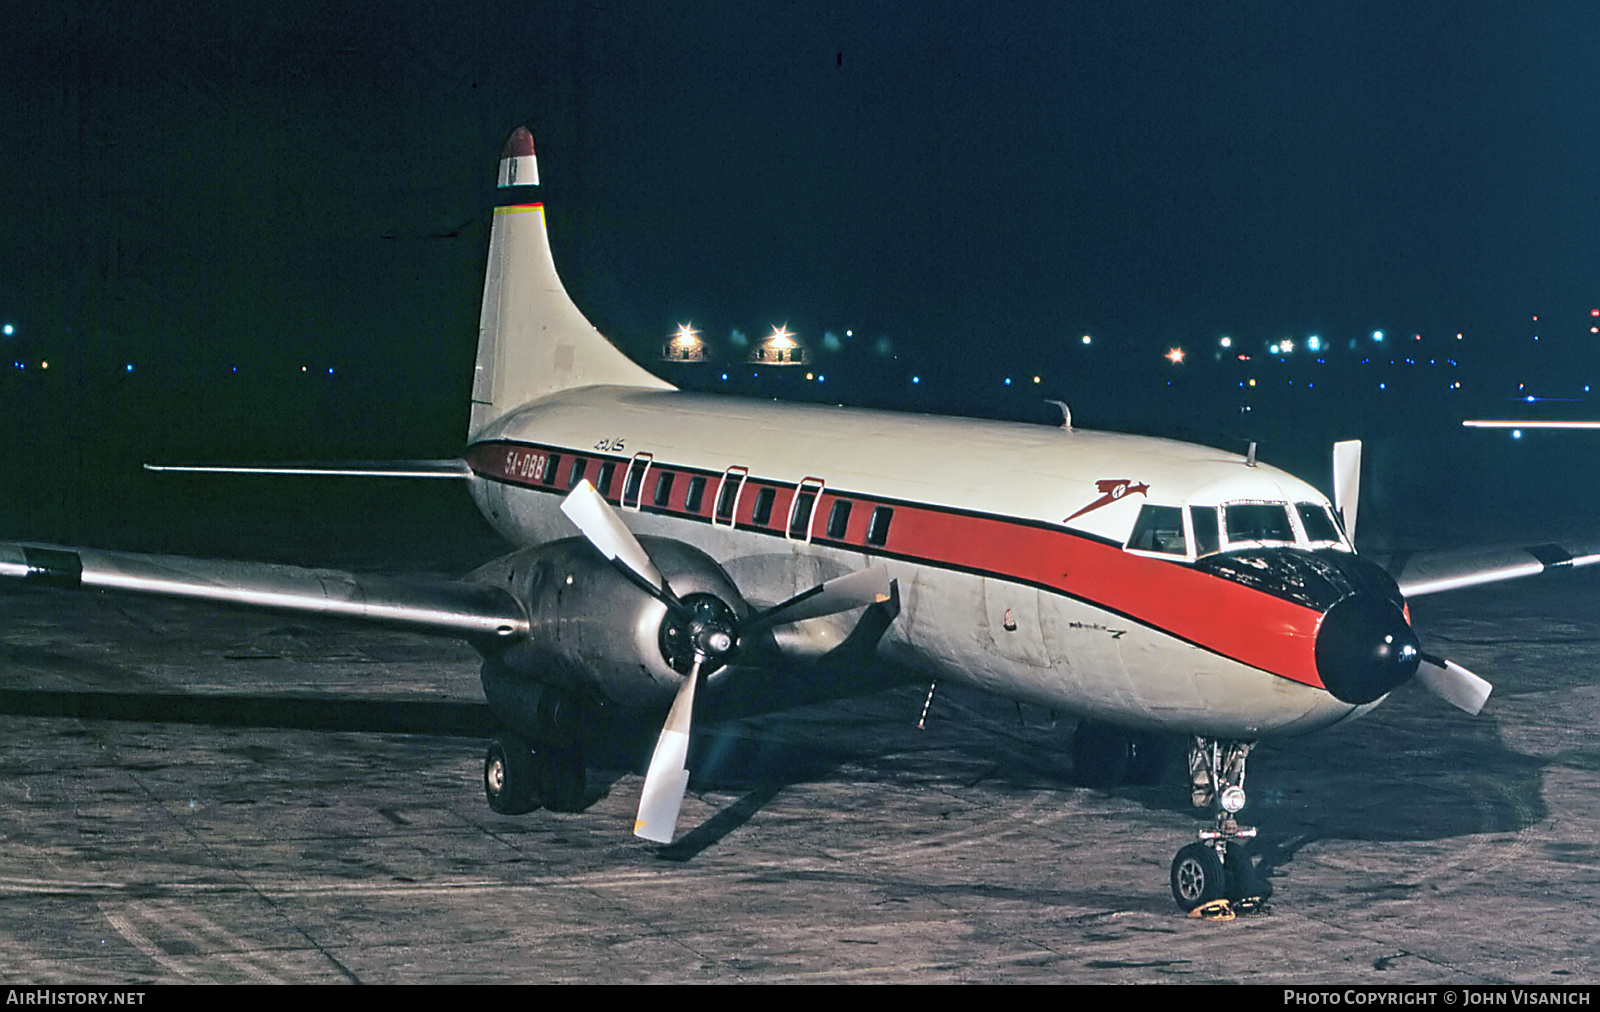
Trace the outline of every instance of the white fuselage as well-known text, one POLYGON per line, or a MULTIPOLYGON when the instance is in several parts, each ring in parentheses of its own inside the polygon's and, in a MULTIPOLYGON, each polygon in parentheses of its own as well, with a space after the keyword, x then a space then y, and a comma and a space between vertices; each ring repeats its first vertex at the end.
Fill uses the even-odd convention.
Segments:
MULTIPOLYGON (((1202 571, 1194 562, 1208 553, 1264 544, 1349 551, 1343 536, 1317 525, 1327 500, 1313 488, 1283 472, 1205 447, 1148 437, 599 385, 559 391, 507 414, 477 433, 468 452, 474 498, 489 521, 514 544, 537 544, 575 534, 558 505, 580 477, 595 483, 636 533, 685 541, 718 560, 752 605, 769 605, 824 580, 864 567, 883 567, 898 586, 899 612, 877 646, 881 658, 940 679, 957 679, 1000 694, 1127 727, 1246 739, 1314 731, 1366 708, 1336 700, 1319 682, 1312 653, 1321 612, 1202 571), (1231 505, 1237 510, 1278 504, 1289 522, 1274 541, 1230 541, 1227 521, 1208 536, 1197 529, 1231 505), (1182 526, 1141 536, 1153 503, 1182 526)), ((801 622, 781 640, 791 654, 819 656, 849 633, 851 615, 801 622)))

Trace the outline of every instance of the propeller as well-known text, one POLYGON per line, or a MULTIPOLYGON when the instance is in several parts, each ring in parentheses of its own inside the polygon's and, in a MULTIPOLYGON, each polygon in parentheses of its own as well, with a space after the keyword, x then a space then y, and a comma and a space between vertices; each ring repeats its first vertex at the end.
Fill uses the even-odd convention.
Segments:
POLYGON ((1333 447, 1333 478, 1335 507, 1342 519, 1347 537, 1354 545, 1359 496, 1361 455, 1362 445, 1360 440, 1336 442, 1333 447))
MULTIPOLYGON (((1419 651, 1414 656, 1419 660, 1413 677, 1428 691, 1473 716, 1481 712, 1493 688, 1489 682, 1455 662, 1419 651)), ((1359 496, 1362 443, 1359 439, 1334 443, 1332 463, 1335 505, 1342 518, 1347 536, 1354 544, 1359 496)))
POLYGON ((560 507, 588 541, 625 576, 668 608, 679 621, 667 639, 693 653, 689 671, 673 702, 657 742, 645 780, 634 831, 638 837, 662 843, 671 843, 688 780, 686 762, 696 688, 702 675, 722 665, 736 651, 742 637, 779 625, 842 612, 889 600, 887 576, 880 570, 864 569, 818 584, 743 621, 724 603, 705 593, 679 599, 642 545, 618 515, 586 479, 570 491, 560 507))
POLYGON ((1454 662, 1428 654, 1423 654, 1415 676, 1416 680, 1431 692, 1472 716, 1476 716, 1484 706, 1492 690, 1492 684, 1454 662))

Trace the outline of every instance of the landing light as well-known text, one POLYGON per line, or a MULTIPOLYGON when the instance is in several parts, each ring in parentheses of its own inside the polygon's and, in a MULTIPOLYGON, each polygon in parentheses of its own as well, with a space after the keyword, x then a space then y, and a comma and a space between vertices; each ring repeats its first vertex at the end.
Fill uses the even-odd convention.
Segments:
POLYGON ((1245 793, 1242 788, 1236 785, 1231 785, 1223 790, 1220 797, 1220 805, 1230 814, 1239 812, 1245 805, 1246 801, 1245 793))

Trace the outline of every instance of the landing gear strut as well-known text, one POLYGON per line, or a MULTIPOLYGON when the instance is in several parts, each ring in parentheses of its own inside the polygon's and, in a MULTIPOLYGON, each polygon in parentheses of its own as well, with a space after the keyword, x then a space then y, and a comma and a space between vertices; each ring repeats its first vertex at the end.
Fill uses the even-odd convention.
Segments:
POLYGON ((1234 912, 1257 912, 1263 910, 1272 888, 1255 867, 1249 843, 1256 836, 1255 828, 1240 826, 1234 817, 1246 804, 1243 786, 1246 762, 1253 742, 1196 737, 1191 740, 1188 753, 1193 805, 1215 809, 1214 827, 1198 831, 1199 840, 1180 849, 1171 866, 1171 891, 1180 908, 1190 913, 1204 908, 1218 916, 1232 916, 1234 912))

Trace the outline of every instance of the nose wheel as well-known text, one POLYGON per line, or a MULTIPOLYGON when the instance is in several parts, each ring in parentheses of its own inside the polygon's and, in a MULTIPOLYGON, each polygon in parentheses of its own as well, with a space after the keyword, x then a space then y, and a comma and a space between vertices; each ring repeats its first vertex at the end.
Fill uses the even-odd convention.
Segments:
POLYGON ((1250 843, 1257 834, 1253 827, 1239 826, 1235 816, 1245 805, 1244 783, 1245 765, 1253 743, 1197 737, 1190 742, 1189 765, 1193 805, 1213 808, 1215 815, 1213 827, 1198 831, 1199 840, 1180 849, 1171 864, 1170 883, 1175 901, 1184 912, 1213 919, 1230 919, 1238 913, 1263 913, 1272 887, 1256 868, 1250 843))

